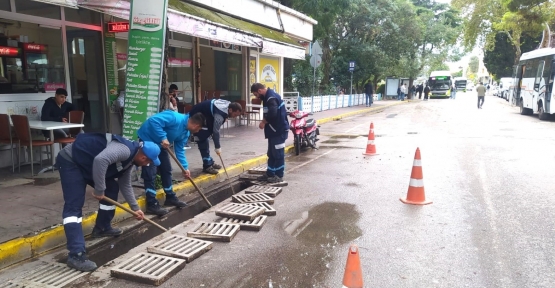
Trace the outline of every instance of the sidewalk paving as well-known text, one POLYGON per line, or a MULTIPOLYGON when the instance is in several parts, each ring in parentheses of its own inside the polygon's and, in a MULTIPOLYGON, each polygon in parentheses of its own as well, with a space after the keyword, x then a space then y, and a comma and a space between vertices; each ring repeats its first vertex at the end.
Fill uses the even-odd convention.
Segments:
MULTIPOLYGON (((58 172, 47 172, 38 176, 35 180, 24 178, 30 176, 30 167, 22 167, 21 173, 11 173, 11 168, 1 169, 0 178, 0 210, 2 214, 0 221, 0 244, 15 238, 37 235, 61 224, 61 213, 63 205, 62 192, 58 172)), ((231 166, 265 154, 267 149, 267 143, 264 138, 263 131, 258 128, 258 122, 247 126, 230 127, 224 130, 222 141, 222 156, 227 168, 231 166)), ((334 116, 364 113, 369 108, 362 106, 343 108, 315 113, 313 117, 318 120, 331 121, 334 116)), ((202 175, 202 160, 197 147, 193 144, 191 149, 185 151, 193 178, 202 175)), ((98 208, 98 201, 91 197, 87 196, 83 210, 83 217, 93 214, 98 208)), ((400 103, 396 101, 377 101, 372 107, 373 111, 400 103)), ((174 179, 180 181, 184 180, 177 165, 173 162, 173 169, 174 179)), ((135 188, 135 195, 139 197, 145 193, 143 188, 135 188)), ((212 156, 218 164, 221 164, 219 158, 212 152, 212 156)), ((293 140, 290 136, 286 142, 287 146, 292 145, 293 140)), ((86 193, 90 193, 94 190, 89 186, 86 193)), ((214 150, 213 142, 210 141, 211 152, 214 150)), ((0 246, 0 260, 2 260, 2 250, 0 246)), ((134 184, 139 185, 136 181, 134 184)))

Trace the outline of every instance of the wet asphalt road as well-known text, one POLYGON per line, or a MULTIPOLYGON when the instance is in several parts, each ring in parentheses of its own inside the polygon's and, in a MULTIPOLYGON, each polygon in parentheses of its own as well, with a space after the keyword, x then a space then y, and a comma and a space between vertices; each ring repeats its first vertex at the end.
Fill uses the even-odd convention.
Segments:
MULTIPOLYGON (((519 115, 518 110, 497 97, 487 97, 483 109, 476 109, 476 96, 459 93, 457 100, 435 100, 396 106, 377 114, 353 117, 325 125, 321 129, 320 151, 306 151, 299 156, 287 158, 286 178, 290 185, 276 199, 277 216, 270 217, 260 232, 241 231, 231 243, 215 243, 213 249, 191 263, 160 287, 341 287, 348 247, 350 243, 359 244, 365 287, 553 287, 555 280, 554 258, 555 174, 555 122, 540 122, 537 117, 519 115), (426 196, 434 203, 426 206, 403 205, 398 198, 406 196, 414 154, 417 147, 421 148, 426 196), (372 120, 375 125, 377 156, 363 157, 366 140, 369 125, 372 120)), ((144 287, 140 284, 114 279, 105 287, 144 287)))

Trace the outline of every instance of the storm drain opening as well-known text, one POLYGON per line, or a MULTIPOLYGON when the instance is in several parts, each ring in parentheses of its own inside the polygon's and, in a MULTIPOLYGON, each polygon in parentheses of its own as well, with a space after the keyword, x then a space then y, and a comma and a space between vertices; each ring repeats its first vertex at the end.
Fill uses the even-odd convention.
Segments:
POLYGON ((251 174, 263 175, 266 174, 267 170, 267 167, 263 166, 258 166, 260 167, 255 167, 248 170, 248 173, 251 174))
POLYGON ((260 207, 264 209, 264 211, 263 215, 269 216, 273 216, 277 215, 277 210, 276 210, 270 205, 264 202, 260 202, 256 203, 248 203, 244 205, 247 205, 256 207, 260 207))
POLYGON ((274 203, 274 199, 267 195, 263 193, 256 193, 254 194, 249 194, 233 195, 232 198, 232 202, 245 204, 243 203, 249 203, 264 202, 269 204, 273 204, 274 203))
POLYGON ((250 187, 243 190, 246 194, 250 194, 261 193, 265 194, 270 197, 274 198, 282 192, 282 188, 278 187, 277 187, 276 187, 255 185, 250 187))
POLYGON ((254 231, 260 231, 262 227, 265 223, 267 219, 267 216, 263 215, 261 215, 251 221, 248 221, 231 218, 224 218, 219 221, 221 223, 239 224, 241 230, 254 231))
POLYGON ((264 209, 260 207, 245 205, 246 204, 229 203, 218 210, 214 213, 218 216, 226 218, 234 218, 242 220, 251 221, 264 213, 264 209))
POLYGON ((56 288, 61 288, 79 278, 88 274, 88 273, 75 270, 75 269, 70 268, 66 265, 58 263, 46 263, 35 270, 31 271, 19 281, 15 281, 22 286, 7 286, 10 287, 33 287, 56 288))
POLYGON ((189 263, 202 255, 212 249, 212 242, 200 240, 179 235, 173 235, 156 243, 151 246, 147 247, 148 252, 181 259, 185 259, 189 263))
POLYGON ((248 182, 252 185, 266 186, 275 187, 283 187, 288 186, 288 182, 283 181, 281 182, 273 183, 269 183, 264 181, 252 180, 248 180, 248 182))
POLYGON ((123 279, 146 284, 158 286, 185 267, 187 261, 180 259, 158 255, 145 253, 141 253, 137 255, 111 269, 111 276, 123 279))
POLYGON ((187 233, 187 236, 199 239, 212 240, 214 241, 229 242, 233 239, 240 230, 240 226, 236 224, 216 223, 202 222, 193 229, 194 230, 187 233))

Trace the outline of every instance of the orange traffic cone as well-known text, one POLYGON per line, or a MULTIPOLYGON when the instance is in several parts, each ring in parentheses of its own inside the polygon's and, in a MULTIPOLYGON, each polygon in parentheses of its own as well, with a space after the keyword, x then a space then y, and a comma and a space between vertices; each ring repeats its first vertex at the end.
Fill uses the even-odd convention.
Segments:
POLYGON ((366 152, 362 154, 364 155, 369 156, 377 155, 376 151, 376 147, 374 143, 375 138, 374 133, 374 128, 373 121, 370 125, 370 128, 368 136, 368 141, 367 143, 366 152))
POLYGON ((363 288, 363 282, 361 266, 358 250, 358 247, 355 245, 351 245, 349 249, 345 271, 343 281, 343 288, 363 288))
POLYGON ((422 166, 421 161, 421 157, 419 148, 417 148, 415 154, 412 170, 410 182, 406 199, 400 198, 403 203, 407 204, 418 205, 425 205, 433 203, 425 199, 425 192, 424 188, 422 166))

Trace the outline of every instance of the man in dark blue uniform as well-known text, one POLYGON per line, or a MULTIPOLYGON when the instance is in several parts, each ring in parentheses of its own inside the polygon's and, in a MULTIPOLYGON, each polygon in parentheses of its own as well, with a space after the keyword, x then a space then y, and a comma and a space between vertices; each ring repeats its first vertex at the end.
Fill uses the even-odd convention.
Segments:
POLYGON ((216 154, 221 155, 220 134, 220 129, 228 118, 234 118, 238 116, 242 113, 242 106, 238 103, 232 103, 226 100, 220 99, 214 99, 210 100, 206 100, 194 106, 188 114, 193 115, 200 113, 204 116, 206 120, 201 130, 193 135, 196 139, 203 162, 203 172, 211 174, 218 174, 218 170, 222 168, 220 165, 214 163, 214 161, 210 155, 209 144, 208 138, 212 136, 214 143, 216 154))
POLYGON ((117 201, 118 193, 120 191, 132 210, 139 214, 136 220, 142 220, 144 216, 137 203, 131 183, 132 166, 160 165, 159 155, 160 147, 152 142, 132 142, 118 135, 95 133, 87 133, 78 135, 74 143, 70 144, 60 151, 57 157, 56 166, 60 174, 64 200, 63 215, 63 223, 69 252, 67 266, 82 271, 94 271, 98 266, 86 257, 85 242, 81 224, 82 220, 82 208, 84 204, 87 184, 94 187, 93 196, 100 201, 100 205, 92 235, 94 237, 116 236, 121 234, 123 230, 110 226, 115 213, 115 206, 103 200, 105 196, 117 201))
POLYGON ((259 125, 259 129, 264 129, 265 138, 268 139, 268 159, 266 175, 261 176, 258 180, 265 181, 272 183, 278 183, 283 181, 285 165, 285 157, 284 152, 285 144, 289 131, 289 126, 285 104, 279 94, 259 83, 256 83, 251 86, 251 93, 263 101, 263 111, 264 115, 263 119, 259 125))

